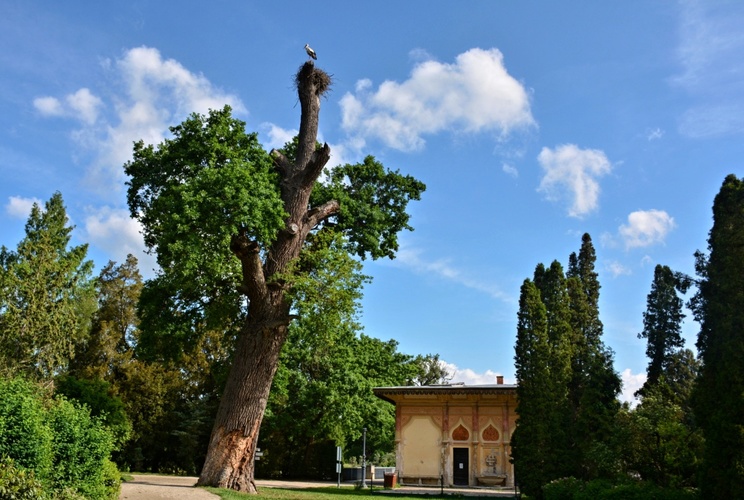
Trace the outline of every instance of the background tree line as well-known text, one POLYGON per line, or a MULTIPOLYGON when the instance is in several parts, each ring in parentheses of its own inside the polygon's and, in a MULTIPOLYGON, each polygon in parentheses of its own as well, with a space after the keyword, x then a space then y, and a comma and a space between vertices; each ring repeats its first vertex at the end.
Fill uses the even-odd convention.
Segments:
MULTIPOLYGON (((108 433, 105 458, 112 458, 121 470, 198 474, 203 462, 217 406, 225 382, 227 365, 234 351, 235 329, 193 323, 192 317, 173 319, 174 310, 164 307, 156 284, 142 279, 136 260, 131 254, 122 264, 110 262, 94 277, 86 245, 69 247, 73 227, 69 225, 61 194, 56 192, 44 207, 35 204, 26 225, 26 235, 14 252, 4 247, 0 252, 0 368, 3 378, 15 382, 6 390, 30 391, 45 400, 56 395, 86 408, 91 418, 108 433)), ((437 355, 409 355, 398 352, 396 340, 383 341, 364 335, 357 318, 363 285, 371 280, 361 273, 361 265, 333 242, 311 256, 322 261, 313 275, 295 287, 294 307, 297 319, 291 326, 263 425, 262 446, 266 454, 260 470, 266 476, 297 477, 329 477, 329 469, 318 466, 321 451, 331 449, 324 458, 334 472, 335 446, 343 446, 347 457, 361 456, 361 427, 368 427, 368 460, 393 451, 394 409, 372 395, 372 386, 436 383, 448 380, 437 355)), ((0 426, 0 455, 17 459, 14 465, 37 471, 37 477, 45 478, 46 464, 35 468, 18 453, 24 442, 8 428, 0 426)))
POLYGON ((637 336, 647 340, 647 379, 636 395, 640 402, 633 408, 615 401, 621 384, 612 367, 612 352, 601 342, 602 326, 598 314, 599 283, 594 268, 595 254, 589 234, 583 235, 580 253, 570 255, 567 274, 556 260, 547 268, 539 263, 532 279, 525 279, 521 289, 515 350, 519 422, 512 441, 512 457, 520 486, 530 497, 551 499, 618 498, 744 498, 744 362, 744 181, 731 174, 725 179, 713 205, 713 225, 708 237, 708 253, 696 252, 696 277, 684 275, 660 264, 656 266, 643 318, 643 329, 637 336), (683 297, 693 286, 696 290, 686 303, 700 326, 697 343, 698 357, 685 347, 680 328, 685 314, 683 297))

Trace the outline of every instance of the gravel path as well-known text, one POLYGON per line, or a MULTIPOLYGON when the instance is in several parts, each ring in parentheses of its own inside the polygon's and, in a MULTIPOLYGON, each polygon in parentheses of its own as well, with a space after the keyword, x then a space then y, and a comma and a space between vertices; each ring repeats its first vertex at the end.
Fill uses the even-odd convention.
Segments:
POLYGON ((194 477, 161 476, 155 475, 143 475, 133 474, 134 480, 122 483, 121 487, 120 500, 152 500, 169 499, 192 500, 212 500, 219 499, 219 497, 200 488, 194 487, 198 478, 194 477))

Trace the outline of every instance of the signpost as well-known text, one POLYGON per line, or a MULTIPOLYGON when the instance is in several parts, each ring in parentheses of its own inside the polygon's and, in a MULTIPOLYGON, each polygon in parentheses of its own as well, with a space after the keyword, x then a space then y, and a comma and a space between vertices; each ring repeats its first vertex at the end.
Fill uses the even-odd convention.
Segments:
POLYGON ((336 446, 336 470, 338 478, 337 483, 337 488, 340 488, 341 477, 342 467, 342 450, 340 446, 336 446))

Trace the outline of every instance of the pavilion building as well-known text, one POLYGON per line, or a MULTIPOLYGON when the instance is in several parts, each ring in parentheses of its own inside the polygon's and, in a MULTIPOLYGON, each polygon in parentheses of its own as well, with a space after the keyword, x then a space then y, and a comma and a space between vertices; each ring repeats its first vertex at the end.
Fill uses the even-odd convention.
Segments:
POLYGON ((514 488, 514 468, 510 460, 510 440, 516 425, 516 385, 503 384, 503 377, 499 376, 495 385, 469 386, 462 384, 423 386, 380 387, 373 390, 376 396, 395 405, 396 415, 395 440, 396 467, 400 485, 482 486, 502 486, 514 488))

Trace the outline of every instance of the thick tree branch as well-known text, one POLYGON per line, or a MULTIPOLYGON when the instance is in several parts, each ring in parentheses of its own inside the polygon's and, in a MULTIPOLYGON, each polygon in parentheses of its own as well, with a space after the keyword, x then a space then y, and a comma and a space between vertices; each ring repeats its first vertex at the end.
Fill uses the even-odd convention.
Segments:
POLYGON ((243 279, 238 288, 239 291, 247 296, 252 301, 260 300, 267 296, 268 291, 265 280, 257 242, 250 240, 243 235, 233 235, 231 239, 230 249, 241 262, 243 279))
POLYGON ((329 200, 329 201, 308 211, 305 217, 307 227, 311 229, 316 227, 319 223, 338 212, 340 205, 337 200, 329 200))
POLYGON ((276 149, 272 149, 269 154, 272 158, 274 162, 274 166, 282 177, 285 177, 292 167, 291 163, 282 152, 276 149))
POLYGON ((305 185, 309 184, 312 185, 320 175, 327 162, 329 161, 331 152, 330 148, 326 142, 321 149, 316 149, 313 153, 306 167, 303 181, 305 185))

